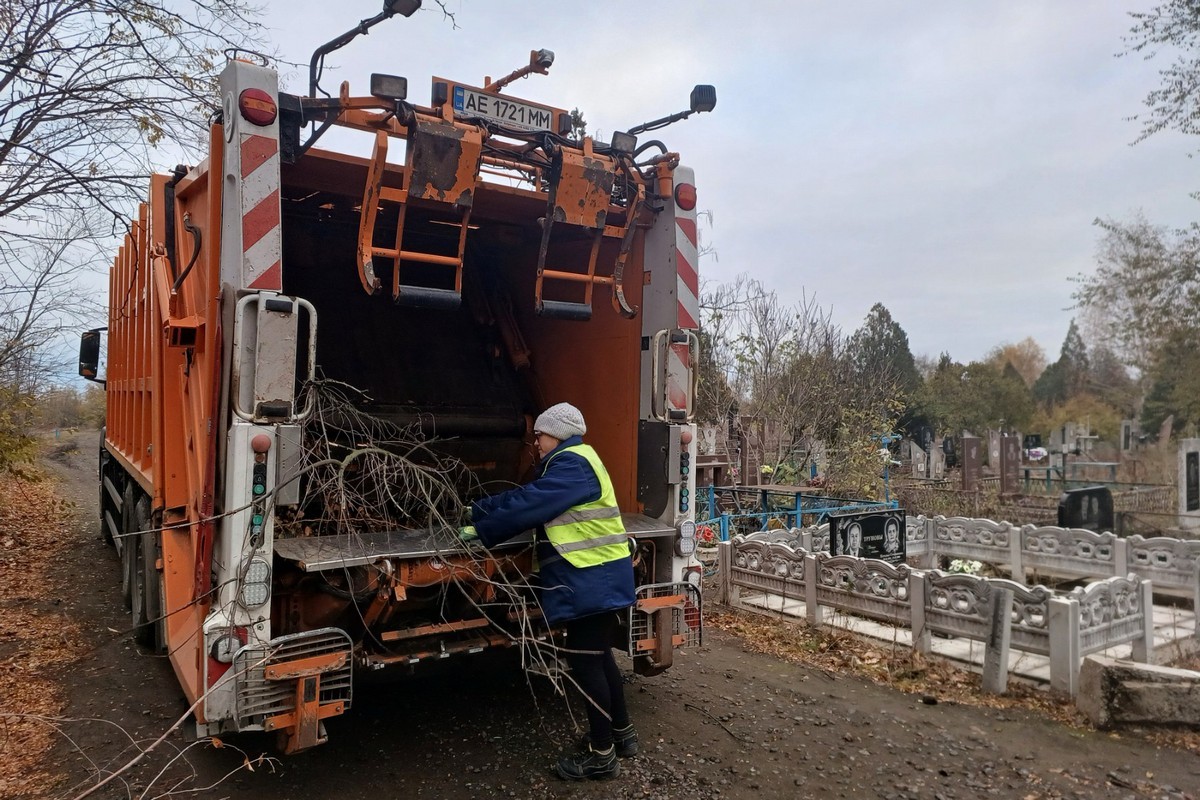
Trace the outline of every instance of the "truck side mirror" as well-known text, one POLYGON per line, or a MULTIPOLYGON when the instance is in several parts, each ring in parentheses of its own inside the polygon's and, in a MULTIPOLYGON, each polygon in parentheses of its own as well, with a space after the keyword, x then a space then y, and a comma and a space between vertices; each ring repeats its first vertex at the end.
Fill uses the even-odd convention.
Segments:
POLYGON ((81 334, 79 354, 79 374, 86 379, 103 384, 106 380, 106 364, 102 363, 101 355, 103 336, 108 328, 99 328, 86 331, 81 334))

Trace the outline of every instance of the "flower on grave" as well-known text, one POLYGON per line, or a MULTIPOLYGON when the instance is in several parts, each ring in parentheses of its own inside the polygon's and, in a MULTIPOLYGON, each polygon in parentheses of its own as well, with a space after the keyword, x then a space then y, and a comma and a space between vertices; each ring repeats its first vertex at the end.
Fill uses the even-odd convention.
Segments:
POLYGON ((949 572, 976 575, 982 570, 983 564, 979 561, 963 559, 955 559, 950 562, 949 567, 949 572))
POLYGON ((697 528, 696 537, 696 543, 698 547, 716 547, 719 541, 716 531, 710 525, 702 525, 697 528))

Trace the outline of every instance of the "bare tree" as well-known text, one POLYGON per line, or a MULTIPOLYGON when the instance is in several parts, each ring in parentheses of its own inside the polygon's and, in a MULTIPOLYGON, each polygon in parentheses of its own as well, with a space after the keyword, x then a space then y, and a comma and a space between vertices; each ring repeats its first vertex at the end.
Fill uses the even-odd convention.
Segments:
POLYGON ((702 299, 703 339, 701 395, 699 401, 702 421, 720 425, 729 434, 734 433, 724 425, 735 418, 763 464, 772 465, 793 461, 798 446, 806 435, 832 436, 848 399, 841 379, 845 345, 840 329, 832 323, 830 314, 807 295, 792 305, 783 304, 776 293, 743 274, 732 283, 706 286, 702 299))
POLYGON ((1144 369, 1175 327, 1181 324, 1192 324, 1190 310, 1200 306, 1200 280, 1197 267, 1200 262, 1200 238, 1195 231, 1172 231, 1163 226, 1152 225, 1140 213, 1127 222, 1097 219, 1095 223, 1103 232, 1097 247, 1097 267, 1093 274, 1076 276, 1073 297, 1081 311, 1089 339, 1106 345, 1127 365, 1137 370, 1144 369))
POLYGON ((79 295, 75 288, 77 274, 91 249, 79 249, 79 237, 87 228, 86 222, 78 218, 63 222, 56 240, 28 240, 15 247, 0 247, 0 407, 0 471, 9 470, 32 458, 33 441, 29 434, 37 408, 35 397, 59 371, 51 362, 55 340, 64 326, 90 314, 94 302, 79 295))
POLYGON ((47 215, 98 207, 123 220, 129 202, 145 191, 150 149, 168 143, 191 146, 207 128, 218 99, 213 84, 225 50, 243 48, 262 39, 254 9, 240 0, 182 0, 175 2, 136 0, 17 0, 0 5, 0 186, 0 234, 10 242, 41 233, 47 215))
POLYGON ((1160 69, 1161 85, 1150 91, 1143 101, 1150 115, 1140 119, 1142 131, 1138 138, 1139 142, 1160 131, 1174 129, 1189 135, 1200 133, 1200 54, 1197 50, 1200 19, 1196 0, 1164 0, 1146 11, 1129 13, 1134 23, 1128 35, 1124 37, 1126 49, 1121 55, 1138 55, 1149 61, 1165 53, 1171 62, 1160 69))
MULTIPOLYGON (((100 254, 146 188, 154 148, 194 145, 207 130, 217 99, 215 81, 223 50, 240 48, 259 40, 264 29, 255 21, 257 11, 240 0, 9 0, 0 4, 0 384, 6 409, 0 424, 0 443, 7 454, 25 442, 31 396, 49 379, 62 373, 46 363, 64 324, 95 315, 75 287, 82 271, 107 262, 100 254)), ((11 467, 13 460, 0 457, 0 468, 11 467)))
POLYGON ((75 292, 75 280, 90 255, 90 248, 80 248, 80 241, 90 235, 84 219, 70 219, 62 223, 56 238, 31 240, 16 248, 0 248, 0 382, 26 392, 37 391, 49 374, 44 360, 45 349, 68 322, 74 322, 93 311, 95 304, 75 292))

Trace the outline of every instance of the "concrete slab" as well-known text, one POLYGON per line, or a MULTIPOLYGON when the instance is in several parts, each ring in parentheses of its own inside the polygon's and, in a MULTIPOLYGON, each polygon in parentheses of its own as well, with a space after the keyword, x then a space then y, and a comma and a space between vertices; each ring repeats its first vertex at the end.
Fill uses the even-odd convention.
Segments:
POLYGON ((1142 664, 1100 656, 1090 656, 1084 659, 1080 675, 1080 691, 1075 703, 1097 728, 1110 728, 1125 724, 1147 724, 1180 725, 1200 728, 1200 672, 1142 664))

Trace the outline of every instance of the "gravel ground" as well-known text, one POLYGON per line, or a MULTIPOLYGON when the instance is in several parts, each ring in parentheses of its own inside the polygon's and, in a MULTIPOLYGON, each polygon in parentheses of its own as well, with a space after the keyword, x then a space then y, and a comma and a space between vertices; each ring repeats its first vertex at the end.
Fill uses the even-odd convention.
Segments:
MULTIPOLYGON (((538 682, 530 686, 509 658, 459 661, 435 676, 357 687, 351 712, 329 722, 330 743, 299 756, 276 758, 266 737, 247 736, 191 746, 175 732, 126 773, 90 797, 169 796, 283 798, 611 798, 1021 798, 1145 798, 1196 799, 1200 780, 1200 753, 1156 744, 1136 733, 1108 734, 1068 725, 1017 704, 1006 708, 975 707, 960 701, 962 687, 939 686, 936 670, 918 694, 771 651, 757 637, 780 636, 777 623, 718 615, 724 629, 709 627, 704 647, 684 653, 665 676, 627 678, 628 700, 641 737, 642 755, 623 761, 621 775, 612 781, 569 784, 551 777, 552 760, 578 736, 566 704, 538 682)), ((116 557, 100 540, 95 518, 94 435, 80 440, 80 454, 54 466, 63 494, 75 499, 75 515, 65 522, 55 553, 56 611, 79 626, 83 643, 70 667, 49 665, 42 676, 60 686, 67 706, 58 744, 42 765, 58 779, 42 786, 35 796, 74 797, 164 733, 186 708, 167 660, 138 653, 123 628, 116 557)), ((825 640, 826 650, 843 646, 837 638, 825 640)), ((12 754, 0 743, 0 761, 12 754)))

